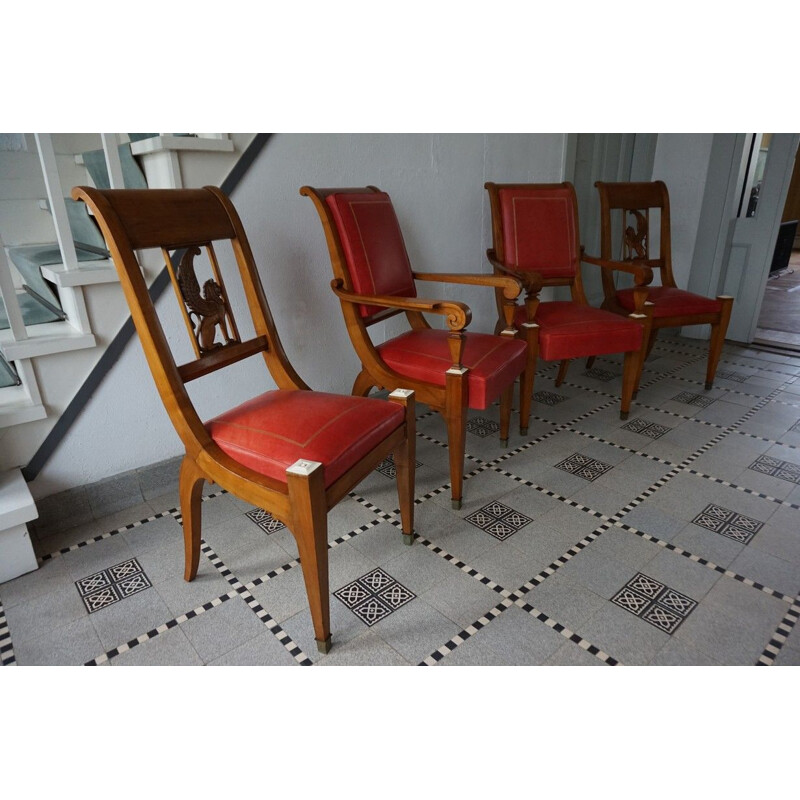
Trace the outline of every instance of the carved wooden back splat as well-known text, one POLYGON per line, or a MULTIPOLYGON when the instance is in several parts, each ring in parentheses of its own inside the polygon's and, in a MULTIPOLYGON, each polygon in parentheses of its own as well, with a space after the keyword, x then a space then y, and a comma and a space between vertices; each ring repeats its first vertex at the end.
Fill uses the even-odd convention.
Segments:
POLYGON ((642 211, 634 209, 623 209, 623 261, 645 260, 649 258, 649 208, 642 211), (626 219, 630 224, 625 224, 626 219))
POLYGON ((169 253, 166 249, 162 250, 175 292, 196 354, 198 358, 226 346, 241 342, 212 243, 208 242, 203 245, 206 249, 214 277, 205 280, 201 286, 196 274, 194 258, 202 253, 200 246, 187 247, 176 271, 173 268, 169 253), (223 341, 218 341, 218 330, 223 341))

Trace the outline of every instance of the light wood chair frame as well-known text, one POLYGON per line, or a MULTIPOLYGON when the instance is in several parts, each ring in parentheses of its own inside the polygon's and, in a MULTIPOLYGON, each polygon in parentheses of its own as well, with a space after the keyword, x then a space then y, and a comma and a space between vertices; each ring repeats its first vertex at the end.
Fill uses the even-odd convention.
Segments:
MULTIPOLYGON (((660 272, 662 286, 677 288, 672 266, 670 206, 668 188, 662 180, 644 183, 612 183, 599 181, 595 183, 600 199, 601 225, 601 257, 584 256, 584 261, 601 266, 604 297, 602 307, 615 313, 629 315, 629 311, 617 301, 614 272, 625 272, 634 275, 634 312, 641 312, 649 301, 649 283, 653 280, 643 280, 642 267, 660 272), (614 258, 614 247, 625 244, 618 241, 615 246, 612 212, 619 210, 624 216, 633 211, 644 212, 646 227, 643 258, 614 258), (659 256, 653 259, 649 251, 650 209, 658 209, 660 213, 659 238, 659 256)), ((711 330, 705 384, 706 391, 712 388, 730 319, 734 298, 728 295, 716 295, 722 306, 718 312, 699 314, 683 314, 667 316, 653 316, 645 358, 650 355, 659 329, 709 323, 711 330)), ((624 217, 619 232, 623 232, 626 227, 624 217)))
POLYGON ((216 444, 195 410, 184 384, 259 353, 279 390, 311 391, 290 363, 280 342, 244 229, 234 206, 220 189, 210 186, 191 190, 99 190, 89 187, 74 187, 71 197, 84 201, 97 219, 113 258, 134 323, 160 396, 185 449, 178 479, 185 550, 184 580, 192 581, 198 572, 201 542, 201 500, 203 484, 208 481, 272 515, 287 526, 297 543, 316 641, 321 652, 328 652, 331 642, 329 598, 327 513, 390 454, 394 454, 404 542, 411 544, 413 538, 415 459, 415 393, 398 385, 389 400, 404 407, 404 423, 327 488, 322 463, 300 459, 286 470, 286 483, 264 475, 236 461, 216 444), (169 252, 206 247, 216 276, 220 279, 212 242, 227 239, 232 246, 255 331, 255 337, 202 352, 193 337, 197 359, 178 366, 175 361, 134 252, 159 247, 178 291, 169 252))
MULTIPOLYGON (((528 356, 528 362, 520 388, 521 394, 527 397, 529 404, 534 388, 534 380, 539 351, 539 327, 536 321, 536 314, 540 301, 539 294, 545 286, 569 286, 571 302, 589 307, 583 286, 581 271, 581 261, 598 262, 587 258, 580 242, 577 199, 573 185, 569 182, 536 184, 528 183, 505 183, 485 182, 485 188, 489 193, 492 222, 493 247, 487 250, 487 258, 494 268, 495 273, 512 276, 521 282, 525 290, 526 321, 523 325, 524 329, 532 328, 528 356), (575 252, 579 254, 574 276, 545 277, 533 270, 516 269, 507 264, 503 236, 502 216, 499 193, 502 189, 526 189, 533 187, 549 190, 566 189, 570 192, 575 216, 575 252)), ((625 314, 643 326, 643 345, 638 351, 629 351, 624 354, 620 412, 620 419, 627 419, 632 401, 638 391, 652 319, 651 310, 643 304, 641 310, 625 314)), ((570 359, 560 361, 555 383, 556 387, 560 386, 566 377, 570 359)), ((652 274, 645 266, 635 266, 634 269, 639 280, 646 285, 652 278, 652 274)), ((594 360, 592 355, 586 363, 590 368, 594 360)))
MULTIPOLYGON (((335 221, 325 198, 332 194, 381 192, 377 187, 371 185, 363 188, 327 188, 301 187, 300 194, 309 197, 315 205, 323 227, 334 274, 332 289, 339 299, 350 339, 362 366, 352 388, 353 395, 367 396, 372 388, 383 389, 405 386, 414 389, 418 401, 441 413, 447 425, 452 508, 459 509, 462 503, 468 396, 468 370, 462 363, 466 329, 471 321, 471 309, 463 302, 416 297, 361 295, 354 293, 342 244, 335 221), (431 328, 423 313, 443 315, 449 331, 448 342, 452 365, 446 370, 446 383, 444 387, 398 373, 383 361, 368 333, 369 326, 404 312, 412 329, 419 330, 431 328), (365 319, 359 311, 361 304, 384 307, 384 311, 365 319)), ((515 338, 518 334, 514 324, 516 301, 522 290, 521 281, 510 276, 462 273, 439 273, 411 271, 415 281, 492 287, 500 298, 501 318, 505 321, 496 332, 503 337, 515 338)), ((507 447, 514 383, 502 393, 500 400, 500 440, 507 447)), ((530 413, 530 397, 524 398, 520 408, 520 425, 526 432, 530 413)), ((535 339, 534 329, 527 329, 523 336, 530 345, 535 339)))

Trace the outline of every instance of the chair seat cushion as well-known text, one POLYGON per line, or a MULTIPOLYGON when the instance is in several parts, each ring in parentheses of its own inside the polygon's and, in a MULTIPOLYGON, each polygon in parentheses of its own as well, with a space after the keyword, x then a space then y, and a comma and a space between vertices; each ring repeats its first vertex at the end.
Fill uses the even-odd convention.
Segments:
MULTIPOLYGON (((539 355, 544 360, 559 360, 639 350, 642 339, 642 325, 635 321, 608 311, 567 301, 541 302, 537 309, 535 320, 539 325, 539 355)), ((525 321, 525 309, 520 307, 517 312, 517 326, 525 321)))
MULTIPOLYGON (((467 333, 465 339, 463 365, 468 368, 468 407, 475 409, 485 409, 510 385, 523 370, 525 365, 527 345, 521 340, 480 333, 467 333)), ((448 342, 448 332, 440 330, 425 329, 410 331, 377 347, 379 353, 387 365, 399 374, 444 387, 446 381, 446 372, 452 365, 448 342)))
MULTIPOLYGON (((706 297, 673 287, 655 286, 657 287, 648 287, 648 301, 654 303, 653 317, 658 318, 685 315, 695 315, 719 313, 721 309, 721 302, 715 299, 706 297)), ((633 289, 626 289, 616 292, 617 301, 626 309, 633 311, 635 307, 633 293, 633 289)))
POLYGON ((373 398, 363 398, 312 391, 275 390, 261 395, 207 422, 206 427, 212 438, 225 453, 242 464, 278 481, 286 482, 286 469, 300 458, 324 464, 326 488, 332 484, 404 422, 405 414, 401 404, 373 398))

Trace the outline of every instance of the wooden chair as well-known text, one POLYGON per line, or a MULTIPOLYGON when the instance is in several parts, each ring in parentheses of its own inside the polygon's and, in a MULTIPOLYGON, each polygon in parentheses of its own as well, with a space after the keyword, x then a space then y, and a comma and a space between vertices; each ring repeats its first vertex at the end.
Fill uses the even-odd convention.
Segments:
MULTIPOLYGON (((526 310, 517 309, 517 325, 527 325, 531 319, 537 327, 521 392, 531 397, 537 359, 561 362, 555 385, 563 383, 570 359, 624 352, 620 418, 626 419, 640 378, 650 321, 646 308, 623 319, 611 313, 590 306, 585 297, 581 277, 582 248, 579 237, 577 201, 574 188, 570 183, 550 184, 501 184, 487 182, 492 218, 493 248, 487 251, 487 256, 496 273, 514 276, 524 283, 526 290, 526 310), (571 299, 540 302, 538 295, 543 286, 569 286, 571 299)), ((647 268, 640 268, 641 278, 647 280, 647 268)))
MULTIPOLYGON (((415 389, 417 400, 442 413, 447 423, 452 507, 461 508, 467 408, 485 409, 500 396, 500 439, 507 445, 514 382, 526 366, 526 343, 515 339, 514 313, 521 286, 517 279, 492 275, 413 272, 390 197, 376 187, 316 189, 305 185, 299 192, 313 200, 324 229, 334 275, 331 287, 339 298, 351 341, 363 366, 353 385, 353 395, 366 396, 373 387, 392 389, 398 385, 415 389), (460 302, 417 297, 415 281, 455 283, 495 287, 504 298, 501 303, 507 324, 500 335, 465 332, 472 316, 469 308, 460 302), (376 346, 371 342, 368 327, 402 312, 406 314, 411 330, 376 346), (444 315, 449 331, 432 329, 422 312, 444 315)), ((530 402, 521 404, 520 426, 527 430, 530 402)))
POLYGON ((186 451, 181 467, 179 486, 185 546, 185 580, 192 581, 198 572, 201 535, 201 491, 206 480, 271 513, 291 530, 297 542, 317 644, 321 652, 328 652, 331 640, 329 607, 327 513, 389 454, 394 453, 404 541, 410 545, 413 537, 415 442, 415 403, 412 390, 397 390, 388 401, 312 392, 292 368, 280 343, 244 229, 230 200, 216 187, 182 190, 104 190, 76 186, 71 195, 86 202, 99 223, 116 266, 131 313, 158 391, 186 451), (278 388, 264 393, 208 421, 200 421, 184 384, 242 360, 260 354, 278 388), (133 251, 161 247, 197 359, 177 366, 133 251), (256 335, 247 341, 240 337, 212 242, 226 241, 232 246, 256 335), (195 259, 204 248, 214 277, 202 282, 196 277, 195 259))
POLYGON ((698 324, 711 324, 711 336, 708 355, 705 390, 712 388, 732 309, 733 297, 720 295, 713 299, 677 288, 674 277, 671 258, 670 209, 668 191, 664 181, 632 183, 595 183, 600 195, 601 217, 601 255, 599 259, 586 256, 585 260, 603 267, 604 308, 618 314, 640 313, 646 302, 652 303, 652 325, 645 357, 650 354, 659 329, 698 324), (659 255, 654 257, 650 250, 650 211, 656 209, 659 213, 659 255), (646 286, 639 279, 641 265, 659 271, 661 276, 661 286, 646 286), (617 290, 613 274, 615 270, 637 275, 634 287, 617 290), (614 259, 615 248, 620 248, 621 257, 614 259))

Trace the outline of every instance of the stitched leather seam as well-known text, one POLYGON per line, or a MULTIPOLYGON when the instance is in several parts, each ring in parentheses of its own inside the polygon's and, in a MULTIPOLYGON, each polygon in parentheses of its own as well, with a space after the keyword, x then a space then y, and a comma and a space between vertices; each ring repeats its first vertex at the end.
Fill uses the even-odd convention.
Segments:
POLYGON ((266 430, 233 422, 222 420, 215 422, 219 425, 227 425, 237 429, 261 433, 287 442, 302 447, 306 447, 328 427, 355 409, 351 407, 343 410, 335 417, 330 420, 304 442, 300 442, 294 439, 266 430))

